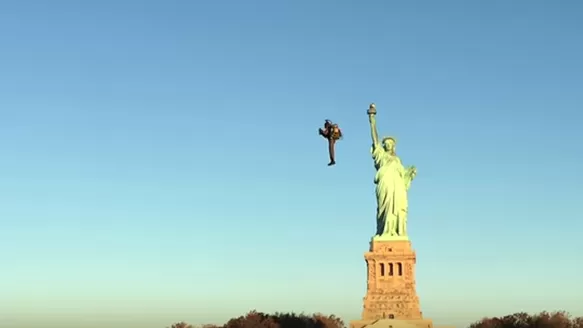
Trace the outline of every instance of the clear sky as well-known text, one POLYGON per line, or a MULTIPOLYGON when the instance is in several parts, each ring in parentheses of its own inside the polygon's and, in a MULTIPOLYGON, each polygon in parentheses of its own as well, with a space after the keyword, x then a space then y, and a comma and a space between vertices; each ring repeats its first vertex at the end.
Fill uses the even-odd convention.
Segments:
POLYGON ((250 310, 336 313, 347 321, 360 318, 366 278, 363 255, 375 228, 374 170, 369 152, 370 139, 366 108, 376 101, 380 134, 398 136, 398 152, 405 165, 416 164, 419 173, 410 190, 409 232, 418 255, 417 285, 424 314, 440 323, 464 324, 484 316, 516 312, 563 309, 582 316, 583 288, 580 284, 583 168, 583 108, 583 3, 579 1, 381 1, 312 0, 272 1, 21 0, 0 2, 0 327, 25 327, 39 322, 60 327, 164 327, 172 322, 219 323, 250 310), (346 137, 338 145, 337 167, 327 167, 326 142, 316 133, 326 117, 340 123, 346 137))

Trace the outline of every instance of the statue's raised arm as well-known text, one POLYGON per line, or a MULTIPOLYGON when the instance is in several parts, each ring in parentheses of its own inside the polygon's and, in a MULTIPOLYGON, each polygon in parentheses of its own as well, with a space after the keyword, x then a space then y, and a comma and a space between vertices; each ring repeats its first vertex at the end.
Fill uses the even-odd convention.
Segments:
POLYGON ((369 121, 371 130, 371 134, 373 147, 375 147, 379 144, 378 135, 376 124, 376 107, 374 103, 371 103, 367 112, 367 113, 369 117, 369 121))

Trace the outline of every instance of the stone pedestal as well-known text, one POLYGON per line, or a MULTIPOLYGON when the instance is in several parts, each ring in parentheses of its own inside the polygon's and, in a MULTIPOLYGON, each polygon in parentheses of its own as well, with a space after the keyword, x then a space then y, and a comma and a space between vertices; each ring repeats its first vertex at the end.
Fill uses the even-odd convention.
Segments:
POLYGON ((365 253, 365 259, 368 267, 367 288, 362 316, 363 320, 390 319, 397 319, 416 320, 422 318, 419 302, 416 290, 415 273, 416 254, 411 247, 411 243, 407 240, 381 241, 372 240, 369 252, 365 253))
POLYGON ((416 290, 415 271, 416 255, 408 239, 382 240, 372 240, 370 247, 370 251, 364 254, 367 266, 367 290, 364 301, 362 320, 350 322, 350 328, 376 327, 385 328, 411 327, 424 328, 433 328, 432 320, 423 318, 416 290))

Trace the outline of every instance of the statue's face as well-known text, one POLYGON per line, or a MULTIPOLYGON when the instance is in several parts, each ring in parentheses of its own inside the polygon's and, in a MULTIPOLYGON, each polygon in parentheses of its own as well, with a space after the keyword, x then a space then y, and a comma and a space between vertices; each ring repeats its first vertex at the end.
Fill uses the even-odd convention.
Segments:
POLYGON ((396 149, 396 145, 395 140, 391 139, 385 139, 383 146, 384 150, 392 154, 394 154, 396 149))

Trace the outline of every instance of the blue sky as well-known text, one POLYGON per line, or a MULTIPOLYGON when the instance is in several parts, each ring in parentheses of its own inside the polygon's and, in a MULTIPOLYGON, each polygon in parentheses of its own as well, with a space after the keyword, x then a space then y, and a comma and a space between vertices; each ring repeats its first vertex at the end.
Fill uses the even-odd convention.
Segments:
POLYGON ((369 129, 365 112, 370 102, 377 102, 379 133, 398 136, 398 152, 405 165, 416 165, 419 173, 410 191, 409 232, 418 255, 417 282, 423 313, 440 323, 464 324, 484 316, 524 311, 564 309, 580 315, 583 296, 577 277, 583 268, 577 255, 583 249, 581 220, 583 65, 583 4, 578 1, 305 1, 130 1, 29 1, 0 2, 0 326, 10 328, 43 322, 61 327, 162 327, 180 319, 194 323, 221 322, 250 310, 336 313, 347 321, 360 318, 366 278, 363 256, 375 227, 375 203, 369 129), (346 136, 338 145, 337 167, 327 167, 326 142, 315 133, 326 117, 340 123, 346 136))

